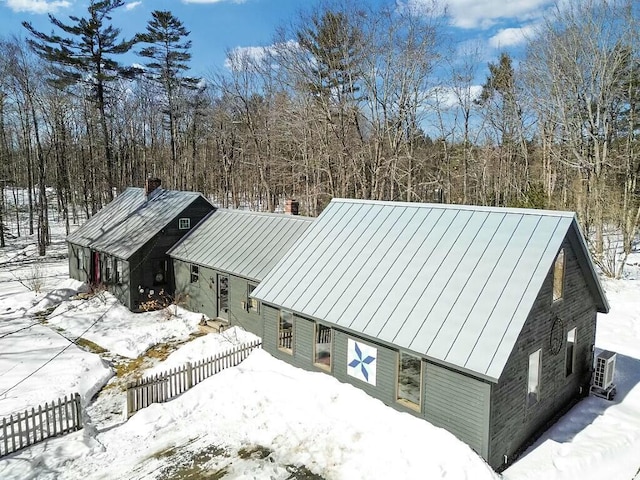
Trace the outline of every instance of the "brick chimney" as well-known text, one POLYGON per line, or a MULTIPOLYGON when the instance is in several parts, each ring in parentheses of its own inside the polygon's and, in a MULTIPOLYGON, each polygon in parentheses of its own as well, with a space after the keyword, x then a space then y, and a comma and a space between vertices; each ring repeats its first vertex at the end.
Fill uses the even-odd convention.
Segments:
POLYGON ((298 215, 299 213, 299 203, 297 200, 291 199, 286 199, 285 202, 284 213, 290 215, 298 215))
POLYGON ((148 199, 151 193, 161 186, 161 180, 158 178, 149 178, 146 180, 145 189, 145 195, 148 199))

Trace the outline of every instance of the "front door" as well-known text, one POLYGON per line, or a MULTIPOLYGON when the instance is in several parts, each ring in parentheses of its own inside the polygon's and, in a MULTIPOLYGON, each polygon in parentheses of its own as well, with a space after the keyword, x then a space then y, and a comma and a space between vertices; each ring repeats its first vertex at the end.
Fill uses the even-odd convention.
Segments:
POLYGON ((229 319, 229 303, 228 276, 219 274, 217 276, 217 285, 218 307, 218 317, 227 320, 229 319))
POLYGON ((92 251, 92 262, 93 266, 92 273, 93 273, 92 278, 92 284, 96 285, 100 284, 101 280, 101 265, 100 256, 99 252, 92 251))

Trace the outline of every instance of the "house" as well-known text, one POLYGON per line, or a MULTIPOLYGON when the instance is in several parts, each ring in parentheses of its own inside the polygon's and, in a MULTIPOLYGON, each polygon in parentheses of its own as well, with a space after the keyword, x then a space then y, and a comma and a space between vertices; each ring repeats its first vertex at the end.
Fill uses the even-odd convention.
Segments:
POLYGON ((215 208, 201 193, 162 189, 159 179, 149 179, 145 188, 128 188, 67 237, 69 256, 69 269, 71 278, 97 285, 103 285, 131 310, 139 308, 141 303, 165 294, 172 295, 172 280, 169 274, 167 251, 209 213, 215 208))
POLYGON ((591 375, 597 312, 606 313, 609 308, 574 213, 552 211, 335 199, 252 293, 260 301, 263 320, 263 347, 273 355, 302 368, 326 372, 365 391, 389 405, 418 416, 450 431, 477 451, 497 471, 505 467, 551 423, 588 390, 591 375))
POLYGON ((312 219, 300 216, 252 212, 248 211, 218 209, 212 213, 168 252, 171 258, 176 291, 188 309, 203 313, 212 318, 220 318, 232 325, 242 326, 245 330, 261 335, 262 329, 258 303, 250 297, 252 291, 311 225, 312 219))

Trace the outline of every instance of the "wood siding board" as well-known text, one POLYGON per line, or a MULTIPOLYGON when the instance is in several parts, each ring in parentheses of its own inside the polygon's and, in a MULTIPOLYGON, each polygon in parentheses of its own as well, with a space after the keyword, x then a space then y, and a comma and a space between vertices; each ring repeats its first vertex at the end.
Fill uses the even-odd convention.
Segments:
POLYGON ((263 334, 263 328, 259 313, 250 312, 242 308, 241 302, 246 302, 249 280, 233 275, 229 275, 229 294, 230 316, 231 324, 240 326, 247 331, 261 337, 263 334))
POLYGON ((490 385, 486 383, 427 362, 425 372, 425 387, 424 404, 425 418, 435 425, 446 429, 468 444, 481 455, 488 455, 488 434, 489 428, 488 407, 490 399, 490 385))
POLYGON ((577 397, 580 386, 587 387, 590 380, 593 356, 591 350, 595 337, 596 303, 580 268, 571 244, 565 239, 562 246, 565 250, 566 259, 565 276, 565 287, 563 300, 553 303, 552 298, 553 273, 550 269, 506 364, 499 381, 492 389, 491 414, 491 444, 489 462, 494 468, 501 466, 504 454, 510 459, 554 418, 564 408, 577 397), (564 336, 568 328, 577 328, 579 338, 576 344, 576 356, 575 373, 567 378, 564 371, 564 345, 557 354, 551 353, 549 339, 556 315, 564 321, 564 336), (538 348, 542 348, 542 370, 539 402, 532 407, 526 407, 526 377, 529 353, 538 348))

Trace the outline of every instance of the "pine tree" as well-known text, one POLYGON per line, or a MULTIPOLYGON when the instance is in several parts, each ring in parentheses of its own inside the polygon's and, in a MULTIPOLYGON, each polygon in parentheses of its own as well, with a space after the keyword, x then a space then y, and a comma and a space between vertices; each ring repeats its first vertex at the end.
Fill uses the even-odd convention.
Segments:
POLYGON ((179 20, 169 11, 156 11, 152 12, 152 19, 148 22, 146 32, 137 36, 137 41, 149 44, 137 53, 141 56, 150 60, 146 65, 146 76, 162 90, 164 105, 164 113, 168 121, 168 128, 170 133, 171 151, 173 165, 175 169, 178 162, 177 142, 178 130, 177 126, 180 113, 180 107, 179 96, 186 90, 195 89, 200 80, 183 75, 189 68, 191 41, 185 39, 190 33, 179 20))
POLYGON ((114 183, 113 177, 114 161, 111 144, 107 108, 107 87, 109 83, 121 76, 131 75, 135 70, 123 67, 112 57, 128 52, 134 44, 134 40, 119 40, 120 30, 108 23, 111 19, 111 12, 125 4, 123 0, 90 0, 87 17, 68 16, 71 21, 68 25, 50 14, 49 18, 52 24, 64 33, 60 34, 39 32, 28 22, 23 22, 23 26, 28 30, 32 37, 27 41, 36 54, 51 64, 52 83, 61 89, 81 83, 90 86, 90 98, 94 101, 99 113, 100 126, 103 138, 106 167, 106 179, 108 186, 108 197, 112 198, 114 183))

